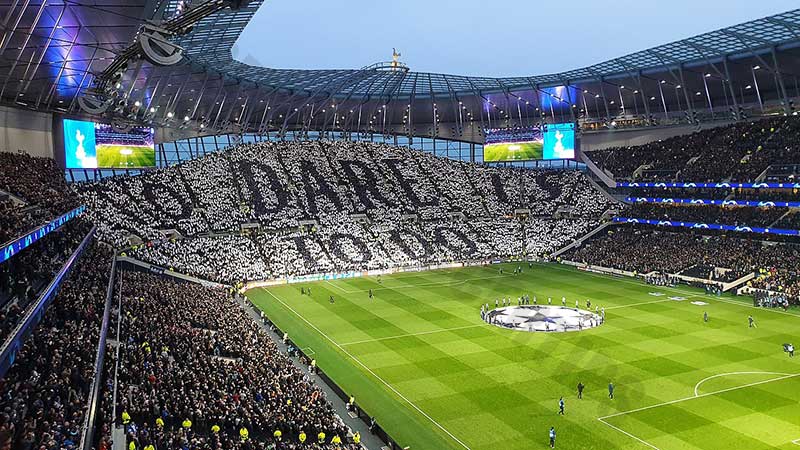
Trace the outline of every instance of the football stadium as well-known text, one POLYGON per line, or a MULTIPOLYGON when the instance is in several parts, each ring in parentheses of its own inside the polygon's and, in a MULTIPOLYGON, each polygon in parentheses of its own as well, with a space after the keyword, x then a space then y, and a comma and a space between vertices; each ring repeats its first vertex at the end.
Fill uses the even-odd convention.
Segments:
POLYGON ((638 4, 578 2, 570 5, 519 0, 443 2, 291 2, 287 0, 0 0, 0 243, 0 450, 630 450, 791 450, 800 448, 800 358, 794 358, 800 320, 800 11, 787 1, 638 4))

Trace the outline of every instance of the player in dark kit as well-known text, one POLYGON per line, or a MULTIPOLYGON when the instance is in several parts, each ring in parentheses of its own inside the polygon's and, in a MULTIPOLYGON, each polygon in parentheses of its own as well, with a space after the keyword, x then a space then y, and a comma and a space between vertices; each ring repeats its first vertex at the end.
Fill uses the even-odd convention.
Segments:
POLYGON ((551 427, 549 431, 549 436, 550 448, 555 448, 556 432, 554 428, 555 427, 551 427))
POLYGON ((610 382, 608 386, 608 397, 611 399, 615 398, 614 397, 614 387, 613 383, 610 382))
POLYGON ((582 394, 585 387, 585 385, 581 382, 579 382, 577 386, 578 396, 579 399, 582 399, 582 394))
POLYGON ((335 303, 335 301, 333 295, 330 295, 329 300, 329 301, 331 304, 335 303))
POLYGON ((562 396, 559 400, 559 415, 564 415, 565 413, 565 403, 563 398, 562 396))
POLYGON ((370 289, 369 292, 369 297, 371 300, 375 297, 374 296, 372 289, 370 289))

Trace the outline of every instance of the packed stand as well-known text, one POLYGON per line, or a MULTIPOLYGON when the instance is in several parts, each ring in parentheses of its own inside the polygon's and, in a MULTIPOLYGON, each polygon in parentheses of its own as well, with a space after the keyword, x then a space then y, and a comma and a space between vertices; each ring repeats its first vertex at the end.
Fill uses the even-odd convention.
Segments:
POLYGON ((0 264, 0 342, 4 341, 19 322, 41 292, 54 277, 83 240, 92 227, 80 219, 74 219, 58 229, 46 235, 31 245, 0 264))
POLYGON ((800 245, 791 243, 765 242, 757 240, 721 235, 704 235, 689 231, 675 232, 642 226, 621 226, 610 230, 603 236, 592 240, 565 255, 566 259, 593 265, 613 268, 643 274, 654 272, 677 274, 698 265, 729 270, 709 272, 712 281, 727 282, 749 273, 772 273, 771 277, 761 277, 750 282, 753 286, 766 289, 768 285, 778 290, 798 292, 798 267, 800 267, 800 245))
POLYGON ((631 179, 635 171, 642 166, 648 166, 641 175, 644 180, 702 182, 719 182, 723 181, 752 182, 772 164, 800 164, 800 118, 791 116, 740 122, 728 126, 701 130, 690 134, 670 138, 635 147, 620 147, 594 151, 587 154, 598 166, 609 171, 618 179, 631 179))
POLYGON ((0 244, 17 237, 78 206, 78 202, 75 196, 69 194, 63 171, 53 159, 36 157, 21 153, 0 152, 0 190, 20 198, 25 204, 19 204, 8 198, 0 198, 0 210, 2 214, 0 221, 0 244))
POLYGON ((521 169, 488 167, 435 157, 412 149, 372 143, 319 141, 315 142, 269 142, 244 144, 185 163, 131 177, 122 176, 80 185, 76 189, 79 196, 89 207, 89 214, 104 239, 119 246, 126 245, 131 234, 145 241, 162 239, 168 230, 175 230, 184 236, 235 231, 253 224, 272 230, 294 229, 309 221, 330 223, 346 215, 366 214, 372 217, 415 215, 421 220, 442 220, 457 212, 468 218, 509 216, 519 209, 529 210, 532 215, 551 216, 561 209, 570 208, 580 217, 596 218, 613 204, 583 173, 575 171, 534 171, 521 169))
POLYGON ((95 353, 91 349, 97 349, 111 262, 111 252, 100 244, 92 243, 73 268, 46 312, 42 321, 27 340, 8 372, 0 382, 0 425, 3 448, 24 449, 75 449, 81 447, 81 435, 91 383, 94 376, 95 353))
POLYGON ((116 422, 125 427, 128 447, 182 448, 267 449, 283 450, 296 449, 305 440, 303 448, 353 450, 361 447, 349 442, 348 430, 327 401, 323 392, 281 352, 260 326, 249 317, 239 302, 226 291, 169 280, 155 275, 133 272, 122 272, 122 300, 121 349, 117 382, 118 401, 116 422))

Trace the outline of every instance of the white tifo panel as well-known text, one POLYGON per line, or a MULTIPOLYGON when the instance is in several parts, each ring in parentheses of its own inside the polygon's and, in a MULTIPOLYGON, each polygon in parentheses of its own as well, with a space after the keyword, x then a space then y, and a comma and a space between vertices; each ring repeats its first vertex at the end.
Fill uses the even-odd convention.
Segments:
POLYGON ((0 106, 0 151, 7 152, 23 152, 33 156, 54 158, 52 129, 52 115, 48 113, 43 113, 8 107, 0 106))

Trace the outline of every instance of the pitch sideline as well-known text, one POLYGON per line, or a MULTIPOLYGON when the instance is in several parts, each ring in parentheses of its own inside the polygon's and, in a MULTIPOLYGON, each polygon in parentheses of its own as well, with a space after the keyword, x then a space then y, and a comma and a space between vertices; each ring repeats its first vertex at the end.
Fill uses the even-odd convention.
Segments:
POLYGON ((394 393, 432 423, 466 450, 472 450, 466 444, 454 435, 402 394, 395 388, 378 375, 371 369, 349 352, 341 345, 336 342, 325 333, 292 308, 269 290, 264 290, 267 292, 281 304, 307 324, 363 368, 394 393))

